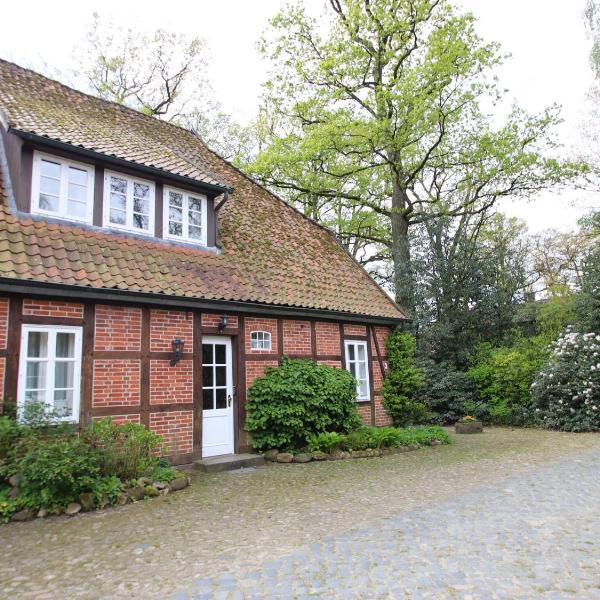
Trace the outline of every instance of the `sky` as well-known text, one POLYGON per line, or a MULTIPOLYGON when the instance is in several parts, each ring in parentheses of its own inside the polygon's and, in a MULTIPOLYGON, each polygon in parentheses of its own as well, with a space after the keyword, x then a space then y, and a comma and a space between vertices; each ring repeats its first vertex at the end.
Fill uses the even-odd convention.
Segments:
MULTIPOLYGON (((68 71, 73 65, 73 56, 83 41, 94 10, 126 26, 141 27, 152 30, 160 27, 204 38, 210 54, 209 77, 218 99, 226 110, 241 122, 251 119, 258 106, 262 83, 267 76, 269 65, 259 54, 256 44, 272 16, 288 3, 284 0, 208 0, 159 2, 155 0, 105 0, 100 4, 81 1, 55 0, 51 2, 29 1, 5 3, 2 8, 2 21, 12 27, 3 27, 0 36, 0 57, 34 68, 45 64, 52 70, 68 71)), ((565 153, 582 148, 581 124, 585 117, 586 95, 593 81, 588 59, 590 43, 586 36, 582 16, 586 0, 454 0, 478 18, 478 31, 486 40, 499 42, 504 52, 511 55, 499 72, 502 84, 509 90, 509 97, 528 111, 538 111, 554 103, 561 105, 564 121, 559 130, 560 138, 565 144, 565 153)), ((577 219, 591 207, 600 205, 594 194, 566 190, 559 193, 544 193, 528 203, 505 201, 500 207, 505 213, 525 219, 531 232, 552 228, 566 231, 575 227, 577 219)), ((316 16, 322 13, 326 0, 304 0, 308 10, 316 16)))

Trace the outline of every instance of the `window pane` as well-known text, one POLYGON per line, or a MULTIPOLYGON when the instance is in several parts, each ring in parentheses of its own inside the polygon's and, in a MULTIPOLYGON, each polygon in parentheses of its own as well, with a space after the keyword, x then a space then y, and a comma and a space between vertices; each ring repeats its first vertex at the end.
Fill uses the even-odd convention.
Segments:
POLYGON ((73 383, 74 369, 75 365, 73 361, 58 361, 55 365, 55 381, 54 385, 55 389, 73 388, 73 383))
POLYGON ((149 228, 149 218, 146 216, 141 215, 137 214, 133 214, 133 226, 136 228, 146 230, 149 228))
POLYGON ((203 364, 212 364, 213 362, 213 345, 211 344, 203 344, 202 347, 202 360, 203 364))
POLYGON ((203 387, 209 387, 214 385, 213 374, 213 366, 204 366, 202 373, 202 383, 203 387))
POLYGON ((189 224, 192 225, 197 226, 201 226, 201 214, 199 213, 194 212, 190 211, 189 214, 189 224))
POLYGON ((193 226, 189 226, 189 237, 193 239, 201 239, 201 228, 193 226))
POLYGON ((56 356, 59 358, 75 358, 75 333, 62 333, 58 332, 56 336, 56 356))
POLYGON ((226 389, 220 388, 222 389, 217 389, 215 390, 216 394, 216 408, 219 409, 223 409, 227 407, 226 393, 226 389))
POLYGON ((127 182, 125 179, 114 177, 110 177, 110 188, 111 192, 116 192, 120 194, 126 194, 127 186, 127 182))
POLYGON ((39 331, 30 331, 28 335, 28 347, 27 356, 32 358, 47 357, 48 353, 47 349, 48 341, 48 333, 39 331))
POLYGON ((221 344, 215 344, 215 364, 225 364, 226 362, 226 349, 225 345, 221 344))
POLYGON ((367 396, 367 385, 366 381, 364 381, 359 384, 358 389, 358 396, 362 398, 366 398, 367 396))
POLYGON ((363 361, 365 360, 365 346, 361 344, 356 346, 358 360, 363 361))
POLYGON ((55 390, 54 395, 54 410, 62 417, 70 417, 73 413, 73 390, 55 390))
POLYGON ((60 178, 60 173, 61 169, 60 164, 55 163, 44 159, 40 160, 40 167, 41 175, 58 179, 60 178))
POLYGON ((215 367, 216 373, 216 385, 221 386, 225 386, 226 384, 226 367, 224 366, 218 366, 220 367, 215 367))
POLYGON ((48 195, 41 193, 39 199, 39 209, 44 210, 58 212, 59 202, 58 197, 48 195))
POLYGON ((169 222, 169 234, 174 236, 181 237, 183 236, 182 228, 182 224, 180 223, 169 222))
POLYGON ((84 218, 86 215, 86 203, 69 200, 67 204, 67 208, 68 216, 79 218, 84 218))
POLYGON ((355 360, 355 347, 353 344, 349 344, 351 345, 348 345, 348 355, 350 360, 355 360))
POLYGON ((134 197, 145 199, 149 199, 149 191, 150 189, 148 185, 134 182, 134 197))
POLYGON ((202 201, 199 199, 194 198, 190 197, 189 200, 189 210, 192 211, 196 211, 201 212, 202 205, 202 201))
POLYGON ((69 183, 68 190, 68 197, 73 200, 86 201, 87 191, 85 187, 75 184, 69 183))
POLYGON ((348 369, 353 376, 356 377, 357 377, 356 367, 356 363, 351 362, 348 366, 348 369))
POLYGON ((170 207, 169 210, 169 219, 170 221, 181 222, 183 221, 183 213, 182 209, 174 207, 170 207))
POLYGON ((46 391, 33 391, 29 390, 25 392, 25 398, 24 396, 25 403, 35 403, 37 404, 46 402, 46 397, 45 399, 46 391))
POLYGON ((133 209, 135 213, 140 213, 144 215, 149 214, 149 201, 141 199, 134 198, 134 204, 133 209))
POLYGON ((177 207, 181 208, 183 203, 183 198, 182 194, 170 191, 169 194, 169 200, 170 206, 177 207))
POLYGON ((40 180, 40 191, 47 194, 59 196, 60 192, 60 181, 58 180, 48 178, 42 176, 40 180))
POLYGON ((110 207, 118 210, 125 211, 126 207, 126 197, 120 194, 115 193, 111 193, 110 198, 110 207))
POLYGON ((111 208, 110 210, 109 221, 114 224, 125 225, 126 223, 126 212, 122 211, 111 208))
POLYGON ((47 364, 44 360, 40 362, 28 362, 26 369, 26 381, 25 385, 27 390, 41 389, 45 389, 46 385, 46 368, 47 364))
POLYGON ((367 376, 366 363, 362 362, 358 364, 358 379, 362 380, 366 380, 367 376))
POLYGON ((73 167, 69 167, 68 176, 69 183, 74 184, 81 186, 86 187, 88 182, 88 175, 87 171, 73 167))
POLYGON ((203 410, 212 410, 213 408, 213 390, 211 389, 204 389, 203 392, 203 410))

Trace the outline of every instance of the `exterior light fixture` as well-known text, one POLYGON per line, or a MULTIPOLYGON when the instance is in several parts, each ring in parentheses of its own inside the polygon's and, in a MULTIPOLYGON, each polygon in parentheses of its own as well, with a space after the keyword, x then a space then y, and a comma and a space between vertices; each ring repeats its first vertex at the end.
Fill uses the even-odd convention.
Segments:
POLYGON ((174 366, 181 360, 183 352, 184 341, 178 338, 172 341, 172 345, 173 353, 172 357, 170 360, 170 366, 174 366))
POLYGON ((226 315, 222 315, 218 326, 218 330, 220 331, 224 330, 227 327, 228 323, 228 316, 226 315))

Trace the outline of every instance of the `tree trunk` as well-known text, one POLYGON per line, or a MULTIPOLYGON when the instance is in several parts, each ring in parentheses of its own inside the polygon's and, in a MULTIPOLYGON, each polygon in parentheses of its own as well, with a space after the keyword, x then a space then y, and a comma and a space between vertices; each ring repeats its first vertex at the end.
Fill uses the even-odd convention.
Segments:
POLYGON ((411 266, 410 247, 408 236, 409 226, 409 221, 406 209, 407 205, 406 191, 395 181, 393 187, 391 221, 391 251, 394 271, 393 278, 396 301, 404 311, 406 315, 410 317, 414 315, 414 284, 411 266))

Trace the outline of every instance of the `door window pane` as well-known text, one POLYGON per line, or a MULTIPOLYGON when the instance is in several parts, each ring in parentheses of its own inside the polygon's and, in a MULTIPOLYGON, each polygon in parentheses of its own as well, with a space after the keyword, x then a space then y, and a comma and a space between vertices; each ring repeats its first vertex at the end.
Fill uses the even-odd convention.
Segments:
POLYGON ((206 387, 215 385, 214 384, 213 375, 213 367, 211 366, 204 366, 202 372, 202 385, 206 387))
POLYGON ((226 384, 226 373, 227 367, 223 366, 217 366, 216 368, 215 366, 216 376, 216 385, 219 386, 225 386, 226 384))
POLYGON ((213 408, 213 389, 203 389, 203 410, 212 410, 213 408))
POLYGON ((216 394, 216 408, 218 409, 222 409, 227 408, 227 400, 226 398, 227 394, 227 390, 223 388, 220 388, 215 390, 216 394))
POLYGON ((213 345, 211 344, 203 344, 202 347, 202 360, 203 364, 213 364, 213 345))
POLYGON ((226 364, 226 346, 222 344, 215 344, 215 364, 219 364, 223 365, 226 364))

